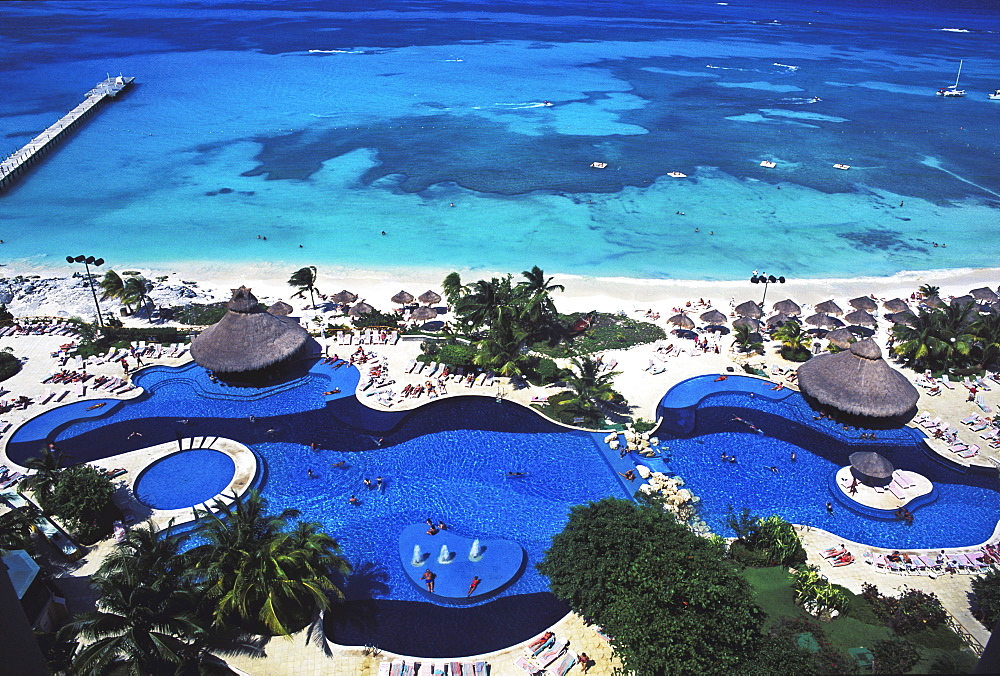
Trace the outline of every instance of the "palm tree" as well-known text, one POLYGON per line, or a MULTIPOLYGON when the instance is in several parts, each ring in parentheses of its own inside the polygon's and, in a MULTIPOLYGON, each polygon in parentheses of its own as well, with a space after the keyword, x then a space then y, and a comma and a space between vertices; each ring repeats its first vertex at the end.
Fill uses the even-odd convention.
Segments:
POLYGON ((477 351, 473 361, 476 365, 486 367, 491 369, 501 376, 516 376, 521 374, 521 365, 526 357, 523 348, 528 334, 512 324, 502 323, 494 326, 486 336, 473 344, 477 351))
POLYGON ((903 358, 904 363, 918 368, 925 367, 937 372, 946 372, 954 368, 968 365, 970 354, 977 339, 974 328, 977 318, 973 303, 948 306, 941 309, 928 311, 921 310, 910 326, 900 324, 893 327, 893 333, 897 340, 894 352, 903 358))
POLYGON ((288 284, 299 289, 299 296, 304 295, 305 291, 309 291, 313 308, 315 309, 315 283, 317 279, 317 268, 314 266, 306 266, 294 272, 288 281, 288 284))
POLYGON ((153 283, 140 275, 129 277, 125 282, 119 297, 125 305, 135 304, 137 312, 140 308, 147 306, 151 301, 148 295, 153 288, 153 283))
POLYGON ((456 308, 460 300, 467 292, 466 287, 462 284, 460 276, 458 272, 450 272, 444 279, 442 283, 443 292, 448 304, 452 309, 456 308))
POLYGON ((763 343, 758 339, 759 335, 752 328, 745 324, 741 324, 734 327, 733 332, 734 344, 739 346, 740 351, 746 353, 763 352, 763 343))
POLYGON ((558 395, 555 403, 563 405, 566 409, 593 420, 604 418, 603 406, 609 402, 624 402, 624 397, 614 389, 614 377, 621 372, 600 372, 600 363, 588 357, 575 358, 571 361, 573 369, 564 379, 565 383, 570 389, 558 395))
POLYGON ((924 284, 919 287, 918 291, 924 298, 935 297, 939 295, 940 287, 929 284, 924 284))
POLYGON ((102 300, 113 299, 117 299, 121 297, 124 287, 124 282, 120 276, 113 270, 108 270, 105 274, 101 282, 97 285, 102 291, 102 300))
POLYGON ((553 277, 546 278, 543 271, 535 265, 531 270, 521 272, 526 281, 519 282, 518 289, 523 297, 524 307, 521 314, 528 324, 530 334, 536 335, 550 328, 557 316, 557 310, 550 294, 555 291, 564 291, 565 287, 559 284, 551 284, 553 277))
POLYGON ((78 616, 61 630, 64 637, 83 639, 87 644, 74 658, 73 673, 86 674, 125 673, 129 674, 232 673, 223 662, 209 653, 206 647, 210 636, 208 624, 195 614, 199 599, 188 570, 178 552, 183 539, 171 536, 161 537, 151 524, 131 529, 90 581, 101 593, 97 610, 78 616))
POLYGON ((1000 314, 993 313, 980 317, 971 328, 976 337, 979 350, 978 366, 982 369, 986 369, 995 363, 1000 354, 1000 314))
POLYGON ((34 492, 35 496, 44 509, 50 509, 49 502, 60 475, 63 470, 64 454, 49 448, 43 448, 38 455, 27 458, 22 465, 35 472, 22 480, 22 486, 34 492))
POLYGON ((267 502, 255 489, 245 498, 237 497, 231 505, 218 500, 211 511, 195 511, 200 524, 194 532, 208 542, 190 552, 198 573, 204 579, 206 596, 215 604, 213 614, 216 625, 223 625, 232 620, 283 635, 289 635, 319 609, 329 608, 328 593, 340 594, 328 577, 334 573, 347 573, 351 568, 340 555, 339 545, 315 523, 299 524, 291 533, 285 530, 290 519, 298 516, 298 510, 287 509, 277 515, 267 514, 267 502))
POLYGON ((0 515, 0 557, 12 550, 31 548, 31 535, 41 518, 41 513, 32 505, 28 504, 22 507, 13 509, 0 515))
POLYGON ((488 280, 479 280, 468 287, 469 291, 459 302, 456 312, 460 319, 472 330, 484 327, 492 327, 501 323, 515 322, 520 314, 520 308, 515 302, 515 296, 511 274, 504 277, 488 280))
POLYGON ((783 346, 782 353, 786 353, 793 356, 805 352, 808 357, 808 349, 813 339, 806 333, 802 331, 801 325, 796 320, 790 320, 777 329, 772 334, 773 338, 781 341, 783 346))

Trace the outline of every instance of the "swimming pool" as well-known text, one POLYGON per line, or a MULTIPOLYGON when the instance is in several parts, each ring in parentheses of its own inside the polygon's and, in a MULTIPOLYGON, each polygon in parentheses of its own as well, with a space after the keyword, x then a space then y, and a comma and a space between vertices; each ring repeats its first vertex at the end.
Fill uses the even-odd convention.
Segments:
POLYGON ((143 503, 156 509, 167 510, 182 509, 199 505, 215 497, 228 486, 235 473, 235 463, 229 455, 212 449, 193 449, 175 453, 160 459, 144 470, 136 480, 135 495, 143 503))
MULTIPOLYGON (((62 450, 81 460, 93 460, 186 436, 222 436, 251 446, 263 462, 262 490, 274 512, 293 507, 339 540, 356 573, 343 583, 347 602, 326 616, 326 632, 331 640, 348 645, 371 645, 419 657, 458 657, 507 647, 545 629, 567 612, 547 590, 547 582, 534 568, 574 505, 609 496, 629 498, 634 487, 615 474, 634 462, 607 451, 595 434, 566 429, 517 404, 486 397, 459 397, 433 401, 413 411, 374 412, 349 393, 329 399, 322 393, 337 387, 352 394, 359 374, 353 367, 334 369, 317 361, 291 380, 268 388, 228 388, 212 383, 198 366, 153 367, 136 376, 149 393, 111 408, 99 420, 54 408, 30 422, 31 435, 15 436, 7 451, 15 462, 37 452, 39 441, 56 437, 62 450), (463 538, 510 539, 525 549, 528 561, 522 577, 495 597, 463 608, 429 600, 406 576, 399 561, 398 536, 403 529, 428 518, 444 521, 463 538), (384 476, 385 492, 366 490, 362 479, 384 476), (526 479, 506 479, 509 471, 529 472, 526 479), (358 508, 347 503, 353 493, 362 501, 358 508)), ((793 522, 819 526, 850 539, 888 547, 929 547, 976 544, 989 538, 1000 515, 993 478, 966 474, 944 466, 920 450, 920 433, 907 429, 879 430, 877 442, 863 442, 826 420, 813 420, 813 411, 797 392, 772 392, 767 381, 732 376, 722 384, 710 376, 683 381, 666 394, 658 411, 664 420, 658 432, 667 457, 661 460, 634 459, 655 469, 681 475, 700 500, 701 515, 715 531, 725 533, 726 510, 747 507, 761 515, 776 513, 793 522), (939 497, 933 504, 916 508, 913 526, 874 520, 838 507, 831 518, 825 511, 829 474, 845 464, 851 451, 875 449, 895 464, 927 476, 937 485, 939 497), (738 455, 737 465, 719 462, 721 452, 738 455), (752 422, 764 434, 753 434, 733 416, 752 422)))
POLYGON ((747 508, 759 515, 777 514, 791 522, 823 528, 850 540, 889 548, 927 548, 978 545, 991 537, 1000 516, 996 477, 964 472, 925 451, 921 433, 910 428, 878 429, 876 441, 860 441, 860 429, 844 430, 830 419, 815 420, 813 408, 795 391, 771 392, 769 382, 735 375, 720 383, 712 376, 700 376, 676 385, 661 401, 660 412, 665 420, 658 433, 669 450, 669 459, 651 462, 651 468, 678 474, 701 500, 700 514, 715 532, 732 535, 725 525, 726 511, 747 508), (937 498, 932 503, 912 508, 916 518, 911 525, 867 517, 845 508, 829 487, 830 474, 849 464, 848 455, 858 450, 875 450, 896 466, 922 474, 935 484, 937 498), (721 453, 738 456, 737 464, 721 462, 721 453), (824 504, 829 500, 835 503, 833 516, 828 513, 824 504), (763 433, 755 435, 746 423, 753 424, 763 433), (790 461, 793 450, 798 459, 790 461))

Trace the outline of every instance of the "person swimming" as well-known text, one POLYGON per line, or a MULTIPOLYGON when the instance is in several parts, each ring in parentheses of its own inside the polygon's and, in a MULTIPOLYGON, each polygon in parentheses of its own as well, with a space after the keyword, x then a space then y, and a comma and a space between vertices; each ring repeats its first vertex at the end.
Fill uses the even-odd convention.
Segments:
POLYGON ((86 408, 87 411, 92 410, 100 408, 106 406, 106 402, 101 402, 94 404, 86 408))

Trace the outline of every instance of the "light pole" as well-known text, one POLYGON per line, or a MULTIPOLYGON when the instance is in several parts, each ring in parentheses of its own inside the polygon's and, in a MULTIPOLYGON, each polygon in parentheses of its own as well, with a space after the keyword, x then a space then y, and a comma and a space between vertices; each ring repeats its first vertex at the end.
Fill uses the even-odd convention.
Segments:
POLYGON ((98 267, 104 264, 104 259, 91 256, 77 255, 79 256, 66 256, 67 263, 84 263, 86 269, 88 282, 91 289, 97 310, 98 323, 101 328, 104 328, 103 320, 100 309, 98 300, 89 267, 90 263, 98 267))
POLYGON ((763 308, 766 297, 767 289, 769 284, 777 283, 784 284, 786 281, 783 276, 777 277, 773 275, 767 275, 763 273, 759 274, 755 274, 750 278, 750 282, 754 284, 764 284, 764 292, 761 303, 761 308, 763 308))

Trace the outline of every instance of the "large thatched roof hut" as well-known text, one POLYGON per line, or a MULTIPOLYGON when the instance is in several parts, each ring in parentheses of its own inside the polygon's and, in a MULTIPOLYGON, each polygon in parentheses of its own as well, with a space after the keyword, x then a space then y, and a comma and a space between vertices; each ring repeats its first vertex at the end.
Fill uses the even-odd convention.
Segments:
POLYGON ((884 302, 882 307, 892 313, 908 311, 909 307, 906 302, 899 298, 894 298, 884 302))
POLYGON ((798 381, 803 394, 821 403, 854 415, 884 418, 900 416, 907 413, 913 409, 919 397, 917 390, 902 374, 895 370, 883 359, 879 346, 872 339, 865 339, 854 343, 846 350, 840 353, 817 356, 802 364, 798 370, 798 381))
MULTIPOLYGON (((261 307, 249 288, 243 286, 233 290, 233 295, 227 306, 227 311, 220 321, 205 330, 191 342, 191 356, 200 366, 217 373, 245 373, 259 371, 289 359, 303 348, 309 339, 307 331, 291 318, 271 313, 261 307)), ((279 306, 276 310, 284 310, 279 306)))

